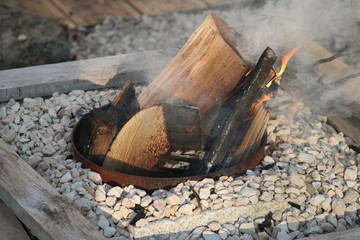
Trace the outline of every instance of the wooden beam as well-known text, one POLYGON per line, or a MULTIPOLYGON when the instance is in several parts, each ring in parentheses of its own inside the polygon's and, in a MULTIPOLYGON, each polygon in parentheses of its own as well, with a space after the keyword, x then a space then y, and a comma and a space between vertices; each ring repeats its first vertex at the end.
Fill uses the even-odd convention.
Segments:
POLYGON ((170 60, 176 53, 177 49, 170 49, 166 50, 141 52, 105 57, 46 65, 7 70, 0 71, 0 102, 4 102, 12 99, 22 99, 26 97, 34 97, 49 96, 55 92, 66 93, 76 89, 83 90, 88 90, 123 86, 127 80, 133 80, 134 84, 150 82, 170 60))
POLYGON ((100 240, 105 238, 83 215, 70 204, 31 167, 13 151, 10 151, 11 147, 0 138, 0 198, 14 213, 31 231, 31 232, 40 239, 89 239, 100 240))
POLYGON ((120 16, 126 18, 131 18, 139 16, 140 12, 132 6, 125 0, 117 0, 105 1, 101 0, 83 1, 61 0, 50 0, 79 26, 90 26, 101 23, 107 16, 120 16))
POLYGON ((11 240, 15 239, 20 240, 30 240, 30 239, 26 232, 19 221, 16 217, 6 205, 0 199, 0 239, 5 240, 11 240))
POLYGON ((176 0, 127 0, 127 3, 128 2, 141 12, 144 13, 151 15, 157 15, 169 13, 174 12, 188 11, 190 10, 203 9, 208 7, 208 6, 205 2, 197 0, 184 0, 180 1, 176 0))
MULTIPOLYGON (((347 136, 353 139, 356 143, 360 145, 360 96, 358 92, 360 81, 360 77, 354 77, 340 84, 336 87, 336 91, 342 95, 346 99, 352 102, 347 106, 352 110, 352 115, 349 117, 338 115, 332 113, 328 114, 328 121, 347 136)), ((348 76, 357 73, 340 59, 335 59, 329 62, 319 64, 312 68, 313 72, 322 78, 325 86, 327 85, 336 84, 337 81, 348 76)), ((334 55, 315 41, 305 35, 295 34, 302 42, 302 48, 295 56, 295 58, 305 65, 311 64, 321 59, 325 59, 334 55)), ((326 114, 327 109, 323 109, 326 114)))

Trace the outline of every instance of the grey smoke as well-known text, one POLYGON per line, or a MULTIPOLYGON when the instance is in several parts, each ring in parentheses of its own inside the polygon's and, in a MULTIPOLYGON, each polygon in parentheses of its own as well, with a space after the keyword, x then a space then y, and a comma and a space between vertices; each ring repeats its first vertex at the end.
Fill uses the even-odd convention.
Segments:
MULTIPOLYGON (((265 48, 269 45, 280 57, 286 52, 297 46, 302 40, 303 33, 307 35, 335 54, 347 50, 352 50, 360 47, 360 41, 357 40, 360 35, 360 1, 356 0, 275 0, 271 1, 259 1, 262 3, 260 7, 251 7, 245 6, 248 1, 244 1, 234 5, 234 9, 230 15, 223 16, 229 23, 233 27, 248 40, 240 42, 239 47, 241 54, 255 62, 265 48)), ((326 109, 328 114, 335 114, 350 117, 353 112, 350 105, 355 101, 360 99, 360 86, 352 84, 347 84, 352 88, 358 88, 358 91, 353 91, 351 96, 344 94, 337 85, 327 85, 320 84, 318 80, 319 76, 309 74, 308 69, 295 66, 293 60, 288 65, 297 68, 296 78, 293 79, 295 87, 302 88, 302 98, 307 104, 311 104, 316 109, 326 109)), ((356 60, 360 60, 360 53, 356 55, 351 55, 345 58, 352 66, 356 72, 360 71, 360 64, 356 60), (355 61, 350 61, 354 57, 355 61)), ((313 62, 314 56, 309 56, 309 65, 313 62)), ((350 89, 343 89, 345 92, 350 89)))

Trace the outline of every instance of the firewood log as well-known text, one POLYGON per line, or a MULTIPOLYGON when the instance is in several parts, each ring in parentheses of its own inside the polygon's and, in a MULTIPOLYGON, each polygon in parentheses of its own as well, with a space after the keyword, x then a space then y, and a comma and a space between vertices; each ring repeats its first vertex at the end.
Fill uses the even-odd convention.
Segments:
POLYGON ((162 103, 168 103, 176 105, 181 105, 182 101, 190 102, 197 106, 200 112, 201 116, 205 116, 214 108, 221 105, 228 95, 239 82, 242 77, 249 69, 248 64, 236 49, 236 42, 239 35, 221 19, 211 12, 206 19, 192 35, 184 46, 168 65, 160 74, 139 96, 139 104, 142 109, 162 103))
POLYGON ((130 80, 125 85, 120 93, 114 99, 111 104, 104 106, 104 107, 95 109, 85 116, 83 117, 88 118, 89 125, 89 129, 91 133, 92 138, 90 140, 88 158, 91 161, 99 165, 101 165, 107 152, 109 149, 114 138, 118 132, 124 125, 135 113, 139 111, 139 106, 137 102, 135 94, 135 90, 130 80))
POLYGON ((175 106, 167 104, 162 105, 150 107, 142 110, 127 122, 117 135, 103 163, 103 167, 116 171, 125 171, 122 168, 124 164, 143 169, 151 170, 157 163, 159 158, 164 155, 168 154, 170 150, 185 150, 194 148, 201 149, 198 108, 194 107, 180 106, 175 106))

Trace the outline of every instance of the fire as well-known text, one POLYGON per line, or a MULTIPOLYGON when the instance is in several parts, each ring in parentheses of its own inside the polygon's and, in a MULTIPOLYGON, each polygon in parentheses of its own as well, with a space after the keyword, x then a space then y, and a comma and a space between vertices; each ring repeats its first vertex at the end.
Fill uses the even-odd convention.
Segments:
POLYGON ((266 85, 267 88, 269 88, 273 82, 281 76, 285 71, 287 65, 290 60, 296 53, 301 47, 301 45, 298 46, 290 51, 291 52, 286 53, 282 59, 282 62, 280 71, 277 73, 276 73, 275 77, 272 78, 266 85))
POLYGON ((268 101, 272 99, 272 93, 268 93, 270 94, 266 94, 261 97, 262 98, 253 103, 252 104, 250 108, 250 111, 251 115, 247 118, 244 120, 249 120, 253 118, 254 117, 258 107, 260 107, 261 104, 268 101))

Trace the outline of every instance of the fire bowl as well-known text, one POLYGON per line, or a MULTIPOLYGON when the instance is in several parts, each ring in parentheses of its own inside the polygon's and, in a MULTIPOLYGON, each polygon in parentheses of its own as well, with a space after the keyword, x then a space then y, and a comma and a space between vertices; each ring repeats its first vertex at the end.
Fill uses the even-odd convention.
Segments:
MULTIPOLYGON (((118 185, 124 187, 128 185, 133 185, 136 187, 150 191, 163 188, 168 188, 189 180, 201 180, 205 178, 214 178, 226 175, 230 175, 234 176, 239 175, 245 172, 249 169, 255 168, 263 158, 264 154, 267 136, 265 132, 258 150, 250 157, 244 160, 239 164, 234 166, 210 173, 183 177, 151 177, 125 173, 109 170, 89 160, 84 154, 84 149, 86 149, 88 143, 79 141, 80 133, 89 132, 84 130, 87 126, 83 122, 84 117, 75 125, 72 135, 72 144, 75 160, 82 163, 83 167, 89 168, 93 171, 98 172, 101 176, 103 181, 113 186, 118 185)), ((90 135, 87 139, 91 139, 90 135)))

